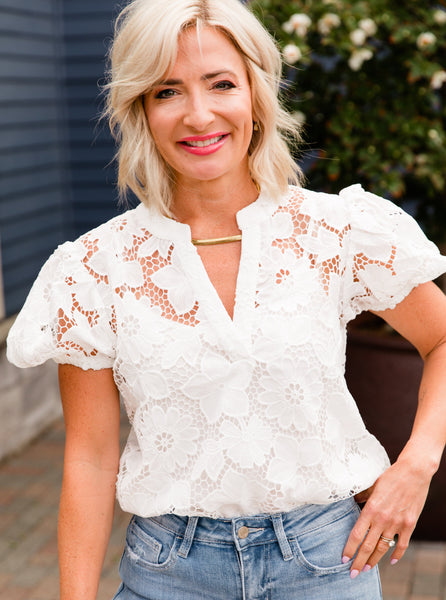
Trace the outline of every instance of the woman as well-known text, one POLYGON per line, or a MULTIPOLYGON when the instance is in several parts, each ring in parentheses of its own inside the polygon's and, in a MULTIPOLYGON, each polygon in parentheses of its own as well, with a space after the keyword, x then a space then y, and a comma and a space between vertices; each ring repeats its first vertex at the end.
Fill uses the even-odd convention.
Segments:
POLYGON ((116 475, 118 497, 123 509, 133 514, 120 570, 123 581, 116 599, 186 599, 297 598, 376 599, 381 597, 377 563, 391 547, 392 564, 402 558, 442 454, 446 433, 446 299, 430 280, 446 270, 446 261, 410 218, 392 204, 353 186, 333 197, 299 188, 299 174, 283 140, 297 135, 295 126, 277 103, 281 59, 272 39, 238 0, 133 0, 120 16, 113 46, 107 113, 119 141, 119 188, 135 191, 142 204, 57 250, 43 269, 9 337, 9 359, 24 367, 52 358, 58 362, 67 436, 59 528, 61 599, 94 600, 112 521, 116 475), (363 310, 374 310, 412 342, 426 361, 418 411, 411 438, 392 467, 378 441, 367 432, 344 382, 345 324, 363 310), (133 427, 118 470, 119 391, 133 427), (366 504, 361 513, 355 499, 366 504))

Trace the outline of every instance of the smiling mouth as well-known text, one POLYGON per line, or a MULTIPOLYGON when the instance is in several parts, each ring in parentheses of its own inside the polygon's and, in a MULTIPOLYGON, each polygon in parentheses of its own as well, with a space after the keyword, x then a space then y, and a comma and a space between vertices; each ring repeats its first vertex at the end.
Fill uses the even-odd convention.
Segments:
POLYGON ((189 147, 196 148, 202 148, 210 146, 217 143, 227 136, 228 135, 221 135, 205 140, 201 140, 187 141, 179 142, 182 144, 189 147))

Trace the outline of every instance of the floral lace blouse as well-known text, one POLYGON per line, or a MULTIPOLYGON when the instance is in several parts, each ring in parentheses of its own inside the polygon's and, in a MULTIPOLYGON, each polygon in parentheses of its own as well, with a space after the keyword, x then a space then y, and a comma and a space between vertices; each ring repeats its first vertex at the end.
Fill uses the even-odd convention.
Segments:
POLYGON ((167 218, 142 205, 59 247, 45 264, 8 338, 8 359, 22 368, 39 364, 50 358, 86 369, 112 368, 133 428, 121 459, 116 491, 123 510, 147 517, 164 513, 230 518, 247 514, 283 512, 308 503, 332 503, 369 487, 390 463, 379 441, 367 432, 344 380, 346 325, 359 311, 392 308, 416 286, 446 271, 446 260, 426 238, 413 219, 393 204, 366 192, 357 184, 334 196, 292 187, 278 206, 264 194, 236 215, 243 237, 233 320, 229 316, 210 281, 191 239, 190 227, 167 218))

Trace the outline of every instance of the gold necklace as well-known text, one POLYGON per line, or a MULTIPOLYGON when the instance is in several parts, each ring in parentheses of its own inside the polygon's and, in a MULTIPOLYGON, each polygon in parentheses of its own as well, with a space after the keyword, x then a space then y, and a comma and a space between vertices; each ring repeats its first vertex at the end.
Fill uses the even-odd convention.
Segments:
POLYGON ((238 234, 238 235, 222 237, 220 238, 200 239, 196 239, 192 238, 191 241, 193 245, 198 246, 206 246, 222 244, 237 242, 242 240, 242 234, 238 234))
MULTIPOLYGON (((242 234, 240 234, 218 238, 200 239, 196 239, 192 238, 191 243, 196 246, 206 246, 224 244, 229 243, 238 242, 242 240, 242 234)), ((254 181, 256 188, 259 193, 261 189, 259 184, 254 181)))

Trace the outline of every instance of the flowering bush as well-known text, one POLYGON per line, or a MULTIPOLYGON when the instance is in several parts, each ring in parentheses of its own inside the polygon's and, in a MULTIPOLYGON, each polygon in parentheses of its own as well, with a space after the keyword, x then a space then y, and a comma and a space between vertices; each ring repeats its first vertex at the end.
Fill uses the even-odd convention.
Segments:
POLYGON ((415 215, 437 242, 446 240, 446 3, 427 0, 420 2, 396 2, 392 0, 347 1, 333 0, 252 0, 251 7, 280 43, 286 63, 284 78, 287 82, 284 93, 286 103, 305 124, 307 147, 304 164, 310 187, 334 192, 354 182, 360 182, 371 191, 390 198, 401 204, 412 202, 415 215))

